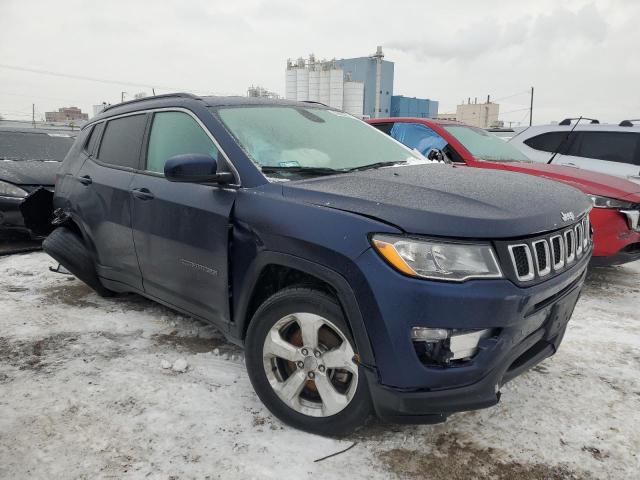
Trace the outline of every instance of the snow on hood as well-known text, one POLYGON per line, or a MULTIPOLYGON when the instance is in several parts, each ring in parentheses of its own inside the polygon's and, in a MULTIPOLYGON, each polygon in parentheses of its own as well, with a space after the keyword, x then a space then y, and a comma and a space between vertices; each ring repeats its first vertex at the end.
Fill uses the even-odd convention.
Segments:
POLYGON ((564 227, 567 223, 562 220, 561 212, 573 212, 576 219, 590 208, 590 203, 582 193, 559 183, 516 173, 475 169, 458 169, 436 164, 429 166, 405 166, 401 168, 369 170, 287 183, 283 185, 283 194, 287 197, 309 203, 366 215, 396 226, 408 233, 465 238, 504 238, 530 235, 564 227))

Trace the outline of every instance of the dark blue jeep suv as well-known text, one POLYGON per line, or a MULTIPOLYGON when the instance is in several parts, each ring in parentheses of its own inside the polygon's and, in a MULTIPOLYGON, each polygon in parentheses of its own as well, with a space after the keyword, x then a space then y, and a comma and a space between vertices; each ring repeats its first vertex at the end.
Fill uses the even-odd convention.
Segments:
POLYGON ((245 346, 248 373, 258 396, 278 418, 302 430, 331 435, 347 434, 373 414, 395 422, 439 422, 454 412, 492 406, 499 401, 501 385, 557 351, 581 289, 591 252, 590 206, 582 193, 560 184, 515 173, 472 171, 430 161, 358 119, 320 104, 227 97, 199 97, 174 93, 111 106, 83 128, 57 176, 54 201, 56 227, 43 244, 46 252, 102 295, 132 291, 219 327, 230 340, 245 346))

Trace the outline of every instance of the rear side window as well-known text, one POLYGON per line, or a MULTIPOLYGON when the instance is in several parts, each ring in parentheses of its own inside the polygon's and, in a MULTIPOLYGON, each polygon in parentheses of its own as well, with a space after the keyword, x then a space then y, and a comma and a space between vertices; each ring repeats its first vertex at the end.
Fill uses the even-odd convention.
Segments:
POLYGON ((558 131, 556 132, 550 132, 541 134, 530 138, 524 141, 526 145, 536 150, 548 152, 555 152, 557 151, 562 154, 566 153, 568 145, 570 144, 572 139, 575 138, 576 133, 571 133, 567 139, 568 131, 558 131), (560 146, 562 148, 558 150, 560 146))
POLYGON ((640 164, 638 153, 640 141, 640 134, 628 132, 582 131, 578 134, 570 149, 569 154, 570 155, 636 165, 640 164))
POLYGON ((146 114, 141 114, 114 119, 107 122, 101 143, 98 158, 101 161, 113 165, 137 169, 139 166, 139 154, 146 123, 146 114))
POLYGON ((165 164, 168 159, 176 155, 187 154, 207 154, 218 160, 218 150, 209 136, 191 116, 183 112, 159 112, 154 115, 147 152, 146 170, 163 174, 165 164))
POLYGON ((101 133, 105 123, 99 123, 94 126, 87 141, 85 145, 85 149, 89 155, 94 154, 101 133))

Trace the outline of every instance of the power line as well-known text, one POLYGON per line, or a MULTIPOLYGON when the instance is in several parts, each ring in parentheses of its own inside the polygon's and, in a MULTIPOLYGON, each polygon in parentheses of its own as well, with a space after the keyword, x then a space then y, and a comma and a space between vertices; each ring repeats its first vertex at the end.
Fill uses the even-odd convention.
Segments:
POLYGON ((28 98, 32 99, 33 98, 37 98, 49 100, 61 101, 75 103, 83 103, 83 101, 76 99, 63 98, 37 95, 17 94, 19 93, 5 92, 0 92, 0 96, 4 95, 8 96, 12 96, 28 98))
MULTIPOLYGON (((5 64, 0 64, 0 68, 11 70, 65 78, 109 84, 118 85, 124 85, 143 88, 147 88, 151 89, 156 88, 172 91, 186 91, 207 93, 212 94, 216 94, 213 92, 206 92, 206 90, 182 88, 168 86, 164 86, 151 83, 140 83, 110 79, 105 79, 93 77, 78 75, 56 72, 52 71, 5 64)), ((222 93, 218 93, 218 95, 222 95, 222 93)))
POLYGON ((510 98, 517 96, 524 95, 524 94, 528 94, 531 92, 528 90, 526 91, 524 91, 513 94, 506 96, 494 99, 493 101, 496 102, 510 98))
POLYGON ((525 110, 528 111, 531 109, 529 107, 523 108, 512 110, 505 112, 501 112, 500 115, 504 115, 516 112, 525 111, 525 110))

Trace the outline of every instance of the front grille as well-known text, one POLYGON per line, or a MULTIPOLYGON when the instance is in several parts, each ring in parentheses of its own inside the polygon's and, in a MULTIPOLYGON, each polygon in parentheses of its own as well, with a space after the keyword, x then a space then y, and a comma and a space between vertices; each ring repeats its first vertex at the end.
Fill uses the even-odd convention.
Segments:
POLYGON ((538 280, 569 267, 589 252, 592 243, 591 230, 588 215, 586 215, 580 221, 562 231, 529 240, 523 240, 516 243, 507 243, 507 248, 515 277, 520 282, 529 282, 538 280))

